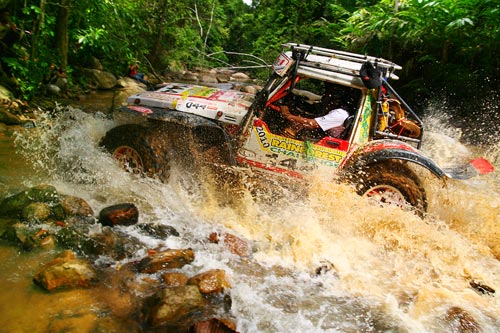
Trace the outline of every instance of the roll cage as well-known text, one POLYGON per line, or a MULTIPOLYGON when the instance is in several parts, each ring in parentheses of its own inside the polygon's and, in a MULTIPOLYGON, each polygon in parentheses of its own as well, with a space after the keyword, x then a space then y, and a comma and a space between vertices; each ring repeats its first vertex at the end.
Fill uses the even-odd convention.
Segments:
POLYGON ((306 79, 314 79, 329 84, 352 88, 358 90, 360 94, 356 109, 348 110, 356 119, 354 124, 368 120, 362 118, 362 112, 365 108, 367 103, 371 103, 370 131, 369 136, 370 140, 383 139, 392 139, 406 142, 419 149, 422 143, 423 132, 423 125, 422 121, 406 102, 400 97, 393 87, 389 84, 388 80, 398 78, 394 73, 400 66, 383 59, 306 45, 289 43, 283 45, 283 52, 273 66, 274 72, 262 90, 256 97, 251 109, 261 117, 278 108, 276 104, 295 94, 297 84, 306 79), (360 70, 363 64, 372 61, 379 70, 381 78, 380 83, 377 87, 370 89, 366 87, 360 77, 360 70))

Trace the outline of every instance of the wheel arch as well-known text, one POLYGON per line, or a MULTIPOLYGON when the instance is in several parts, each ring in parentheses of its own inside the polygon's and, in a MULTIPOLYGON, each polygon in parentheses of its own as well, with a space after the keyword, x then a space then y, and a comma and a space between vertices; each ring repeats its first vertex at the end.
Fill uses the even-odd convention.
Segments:
POLYGON ((391 160, 398 160, 414 164, 425 168, 438 178, 443 179, 446 175, 445 173, 435 162, 415 151, 413 147, 403 144, 398 144, 396 145, 382 144, 378 146, 372 146, 359 149, 349 158, 344 163, 341 168, 341 173, 346 174, 355 170, 364 168, 377 163, 387 162, 391 160))

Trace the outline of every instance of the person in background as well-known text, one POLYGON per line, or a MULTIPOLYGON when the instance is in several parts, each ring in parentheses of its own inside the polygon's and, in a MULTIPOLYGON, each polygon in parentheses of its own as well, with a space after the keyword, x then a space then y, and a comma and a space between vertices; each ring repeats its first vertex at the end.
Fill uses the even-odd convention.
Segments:
POLYGON ((130 64, 129 67, 128 72, 128 76, 144 84, 149 87, 151 85, 150 84, 144 77, 144 73, 139 72, 139 65, 135 64, 130 64))

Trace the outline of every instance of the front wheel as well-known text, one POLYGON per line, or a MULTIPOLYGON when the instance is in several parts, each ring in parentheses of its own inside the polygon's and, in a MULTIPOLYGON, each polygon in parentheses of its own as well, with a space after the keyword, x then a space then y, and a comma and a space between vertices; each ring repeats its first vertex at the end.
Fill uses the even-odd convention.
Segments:
POLYGON ((356 190, 358 194, 370 198, 379 203, 395 205, 399 207, 404 208, 410 205, 420 217, 426 212, 427 206, 426 194, 417 175, 403 163, 399 162, 387 162, 383 163, 370 165, 364 168, 360 172, 360 177, 354 182, 356 186, 356 190))
POLYGON ((168 141, 167 136, 158 131, 152 131, 145 127, 138 125, 122 125, 110 130, 102 140, 101 144, 120 164, 122 168, 130 172, 143 175, 150 177, 158 177, 162 182, 167 182, 170 175, 170 163, 168 151, 168 141))

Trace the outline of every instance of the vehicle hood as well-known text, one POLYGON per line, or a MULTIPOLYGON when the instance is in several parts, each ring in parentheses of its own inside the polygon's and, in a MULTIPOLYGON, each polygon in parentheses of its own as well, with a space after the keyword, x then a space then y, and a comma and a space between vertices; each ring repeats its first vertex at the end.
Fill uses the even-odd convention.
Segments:
POLYGON ((167 110, 176 110, 182 112, 198 115, 207 118, 233 124, 240 124, 247 112, 254 99, 254 95, 234 90, 188 84, 176 83, 170 83, 155 91, 148 91, 129 96, 127 102, 131 108, 143 107, 167 110))

